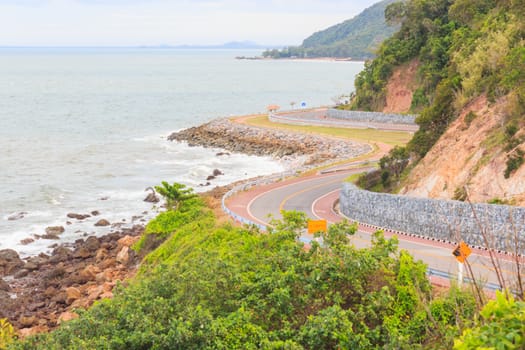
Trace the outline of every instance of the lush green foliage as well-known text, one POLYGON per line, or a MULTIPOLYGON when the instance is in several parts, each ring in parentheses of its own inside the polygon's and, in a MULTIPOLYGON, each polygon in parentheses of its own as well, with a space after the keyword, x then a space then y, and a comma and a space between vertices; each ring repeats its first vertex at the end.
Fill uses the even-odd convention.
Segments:
MULTIPOLYGON (((169 210, 161 213, 147 224, 143 235, 138 242, 134 245, 134 249, 139 253, 150 237, 152 234, 158 240, 163 240, 170 235, 174 233, 177 229, 194 220, 201 219, 203 215, 202 208, 202 200, 198 197, 193 197, 180 203, 177 211, 169 210)), ((208 217, 212 214, 208 213, 208 217)))
MULTIPOLYGON (((382 110, 386 100, 386 84, 395 68, 412 61, 418 62, 417 82, 412 101, 412 111, 420 113, 417 122, 421 127, 407 147, 410 152, 420 157, 424 156, 435 143, 466 104, 474 98, 484 94, 492 101, 506 95, 509 100, 508 120, 522 126, 525 113, 525 26, 523 20, 525 13, 525 6, 523 0, 509 1, 485 0, 409 0, 391 5, 385 11, 388 22, 401 23, 401 29, 392 37, 384 42, 376 59, 366 65, 364 70, 356 79, 356 92, 350 108, 366 110, 382 110)), ((507 170, 509 175, 521 164, 522 156, 517 152, 510 154, 507 170)))
POLYGON ((391 36, 398 27, 396 26, 389 26, 385 21, 384 14, 386 6, 397 0, 384 0, 370 7, 357 16, 351 19, 321 31, 315 33, 304 40, 301 46, 285 48, 281 50, 266 50, 262 56, 275 58, 298 57, 350 57, 354 59, 367 59, 373 57, 377 49, 383 40, 391 36))
POLYGON ((382 157, 379 162, 380 169, 370 172, 362 174, 356 183, 362 188, 369 190, 381 192, 393 190, 399 183, 402 174, 409 162, 409 155, 406 147, 395 146, 389 153, 389 154, 382 157))
POLYGON ((180 203, 186 200, 196 197, 196 194, 193 193, 193 189, 189 188, 182 184, 178 183, 173 183, 171 186, 167 181, 163 181, 161 186, 155 186, 155 190, 166 199, 166 206, 168 210, 177 210, 180 203))
POLYGON ((331 349, 340 348, 363 349, 389 349, 425 347, 451 348, 453 336, 459 334, 459 323, 472 316, 469 308, 457 308, 456 304, 474 305, 473 299, 461 293, 433 300, 423 264, 415 261, 407 252, 398 252, 396 239, 387 240, 379 232, 374 235, 372 248, 359 250, 348 244, 348 235, 355 232, 355 226, 344 223, 332 226, 323 237, 323 245, 313 241, 309 250, 296 240, 306 223, 303 213, 283 212, 285 220, 277 222, 271 234, 261 234, 252 228, 239 228, 228 225, 217 226, 206 208, 195 200, 181 206, 192 206, 196 216, 188 216, 165 242, 147 257, 137 278, 127 288, 119 287, 113 299, 99 302, 89 310, 80 313, 80 318, 67 323, 52 333, 31 338, 13 345, 13 349, 240 349, 331 349))
POLYGON ((509 350, 525 348, 525 302, 521 301, 515 301, 511 295, 507 295, 501 292, 497 292, 496 300, 490 300, 480 313, 482 320, 475 328, 465 330, 461 338, 455 341, 454 348, 458 350, 480 349, 509 350))

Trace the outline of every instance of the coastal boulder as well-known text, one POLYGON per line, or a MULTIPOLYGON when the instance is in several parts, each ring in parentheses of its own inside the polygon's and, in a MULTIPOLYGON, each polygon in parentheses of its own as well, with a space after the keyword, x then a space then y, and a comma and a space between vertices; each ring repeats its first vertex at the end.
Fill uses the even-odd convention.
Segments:
POLYGON ((154 203, 158 203, 160 200, 158 196, 155 193, 151 192, 153 193, 149 193, 143 201, 145 202, 154 203))
POLYGON ((125 246, 119 251, 116 258, 117 262, 118 262, 124 265, 128 264, 129 260, 130 260, 129 251, 129 247, 125 246))
POLYGON ((9 221, 13 221, 21 219, 25 217, 26 214, 27 216, 27 212, 21 212, 13 214, 9 216, 8 216, 7 220, 9 221))
POLYGON ((80 299, 82 295, 79 289, 75 287, 70 287, 66 289, 66 294, 67 296, 66 303, 69 304, 73 303, 76 300, 80 299))
POLYGON ((80 316, 79 315, 73 312, 67 311, 59 315, 57 323, 59 324, 75 319, 76 319, 80 316))
POLYGON ((100 227, 109 226, 110 224, 111 223, 107 220, 105 219, 102 219, 98 220, 95 224, 95 226, 100 227))
POLYGON ((92 215, 86 214, 68 213, 67 216, 69 218, 71 218, 79 220, 83 220, 90 217, 92 215))
POLYGON ((0 276, 13 274, 19 270, 24 266, 24 262, 20 258, 17 252, 11 249, 0 250, 0 276))
POLYGON ((35 240, 32 238, 24 238, 26 239, 22 239, 20 242, 20 244, 25 245, 27 245, 34 242, 35 240))
POLYGON ((0 277, 0 291, 9 292, 11 289, 9 284, 2 279, 0 277))
POLYGON ((84 248, 91 252, 93 252, 97 251, 100 247, 101 245, 99 240, 95 236, 91 236, 87 238, 83 245, 84 248))
POLYGON ((154 188, 150 187, 149 187, 144 190, 146 191, 151 191, 146 197, 143 201, 151 203, 158 203, 160 200, 155 191, 154 188))
POLYGON ((65 232, 65 230, 63 226, 52 226, 46 228, 45 231, 47 235, 59 235, 65 232))

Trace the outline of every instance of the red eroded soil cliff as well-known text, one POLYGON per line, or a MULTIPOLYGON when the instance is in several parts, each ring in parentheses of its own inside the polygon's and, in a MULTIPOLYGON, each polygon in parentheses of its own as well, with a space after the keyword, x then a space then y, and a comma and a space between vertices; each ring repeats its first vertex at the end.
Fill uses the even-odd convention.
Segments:
POLYGON ((429 152, 411 172, 401 193, 413 196, 448 199, 457 198, 466 185, 467 192, 471 201, 476 202, 486 202, 496 198, 507 201, 516 205, 525 205, 525 166, 521 167, 507 179, 504 176, 508 151, 505 150, 505 138, 504 129, 507 100, 503 98, 491 104, 482 96, 472 101, 469 105, 465 107, 460 115, 451 125, 429 152))

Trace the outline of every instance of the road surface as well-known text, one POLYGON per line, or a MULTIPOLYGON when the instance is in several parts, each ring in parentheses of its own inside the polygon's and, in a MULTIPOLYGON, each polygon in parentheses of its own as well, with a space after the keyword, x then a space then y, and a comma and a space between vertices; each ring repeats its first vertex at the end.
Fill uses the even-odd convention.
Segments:
MULTIPOLYGON (((304 178, 296 178, 269 185, 257 187, 247 192, 240 193, 230 198, 226 203, 229 209, 241 216, 258 223, 268 225, 272 217, 277 219, 281 218, 280 210, 294 210, 306 213, 309 218, 316 219, 325 219, 330 223, 338 222, 343 219, 334 210, 334 204, 338 198, 342 182, 350 175, 364 171, 367 169, 361 168, 333 173, 312 175, 304 178)), ((456 245, 448 242, 440 242, 415 236, 406 235, 385 230, 385 236, 390 237, 395 234, 399 239, 399 247, 408 251, 416 258, 425 262, 432 271, 440 271, 454 276, 458 275, 458 264, 452 253, 456 245)), ((473 250, 473 254, 468 259, 476 278, 486 283, 491 288, 497 287, 499 283, 491 262, 486 251, 473 250)), ((370 244, 371 233, 378 229, 361 223, 358 233, 350 239, 356 247, 364 247, 370 244)), ((507 278, 511 280, 515 273, 515 265, 508 256, 499 254, 498 259, 507 278)), ((301 237, 306 241, 313 237, 301 237)), ((468 276, 466 269, 463 276, 468 276)))

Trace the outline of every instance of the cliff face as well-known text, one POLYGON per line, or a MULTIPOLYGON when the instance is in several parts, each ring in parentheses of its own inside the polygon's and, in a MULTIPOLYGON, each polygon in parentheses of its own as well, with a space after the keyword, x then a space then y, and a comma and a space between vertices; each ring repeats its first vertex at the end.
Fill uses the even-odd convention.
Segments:
POLYGON ((504 126, 506 119, 507 98, 502 98, 490 105, 484 95, 474 100, 463 109, 459 117, 455 120, 432 148, 410 173, 406 182, 400 193, 414 196, 447 199, 459 199, 467 194, 472 202, 486 202, 497 199, 516 205, 525 205, 525 167, 519 168, 506 179, 505 174, 508 152, 505 148, 505 141, 504 126))

